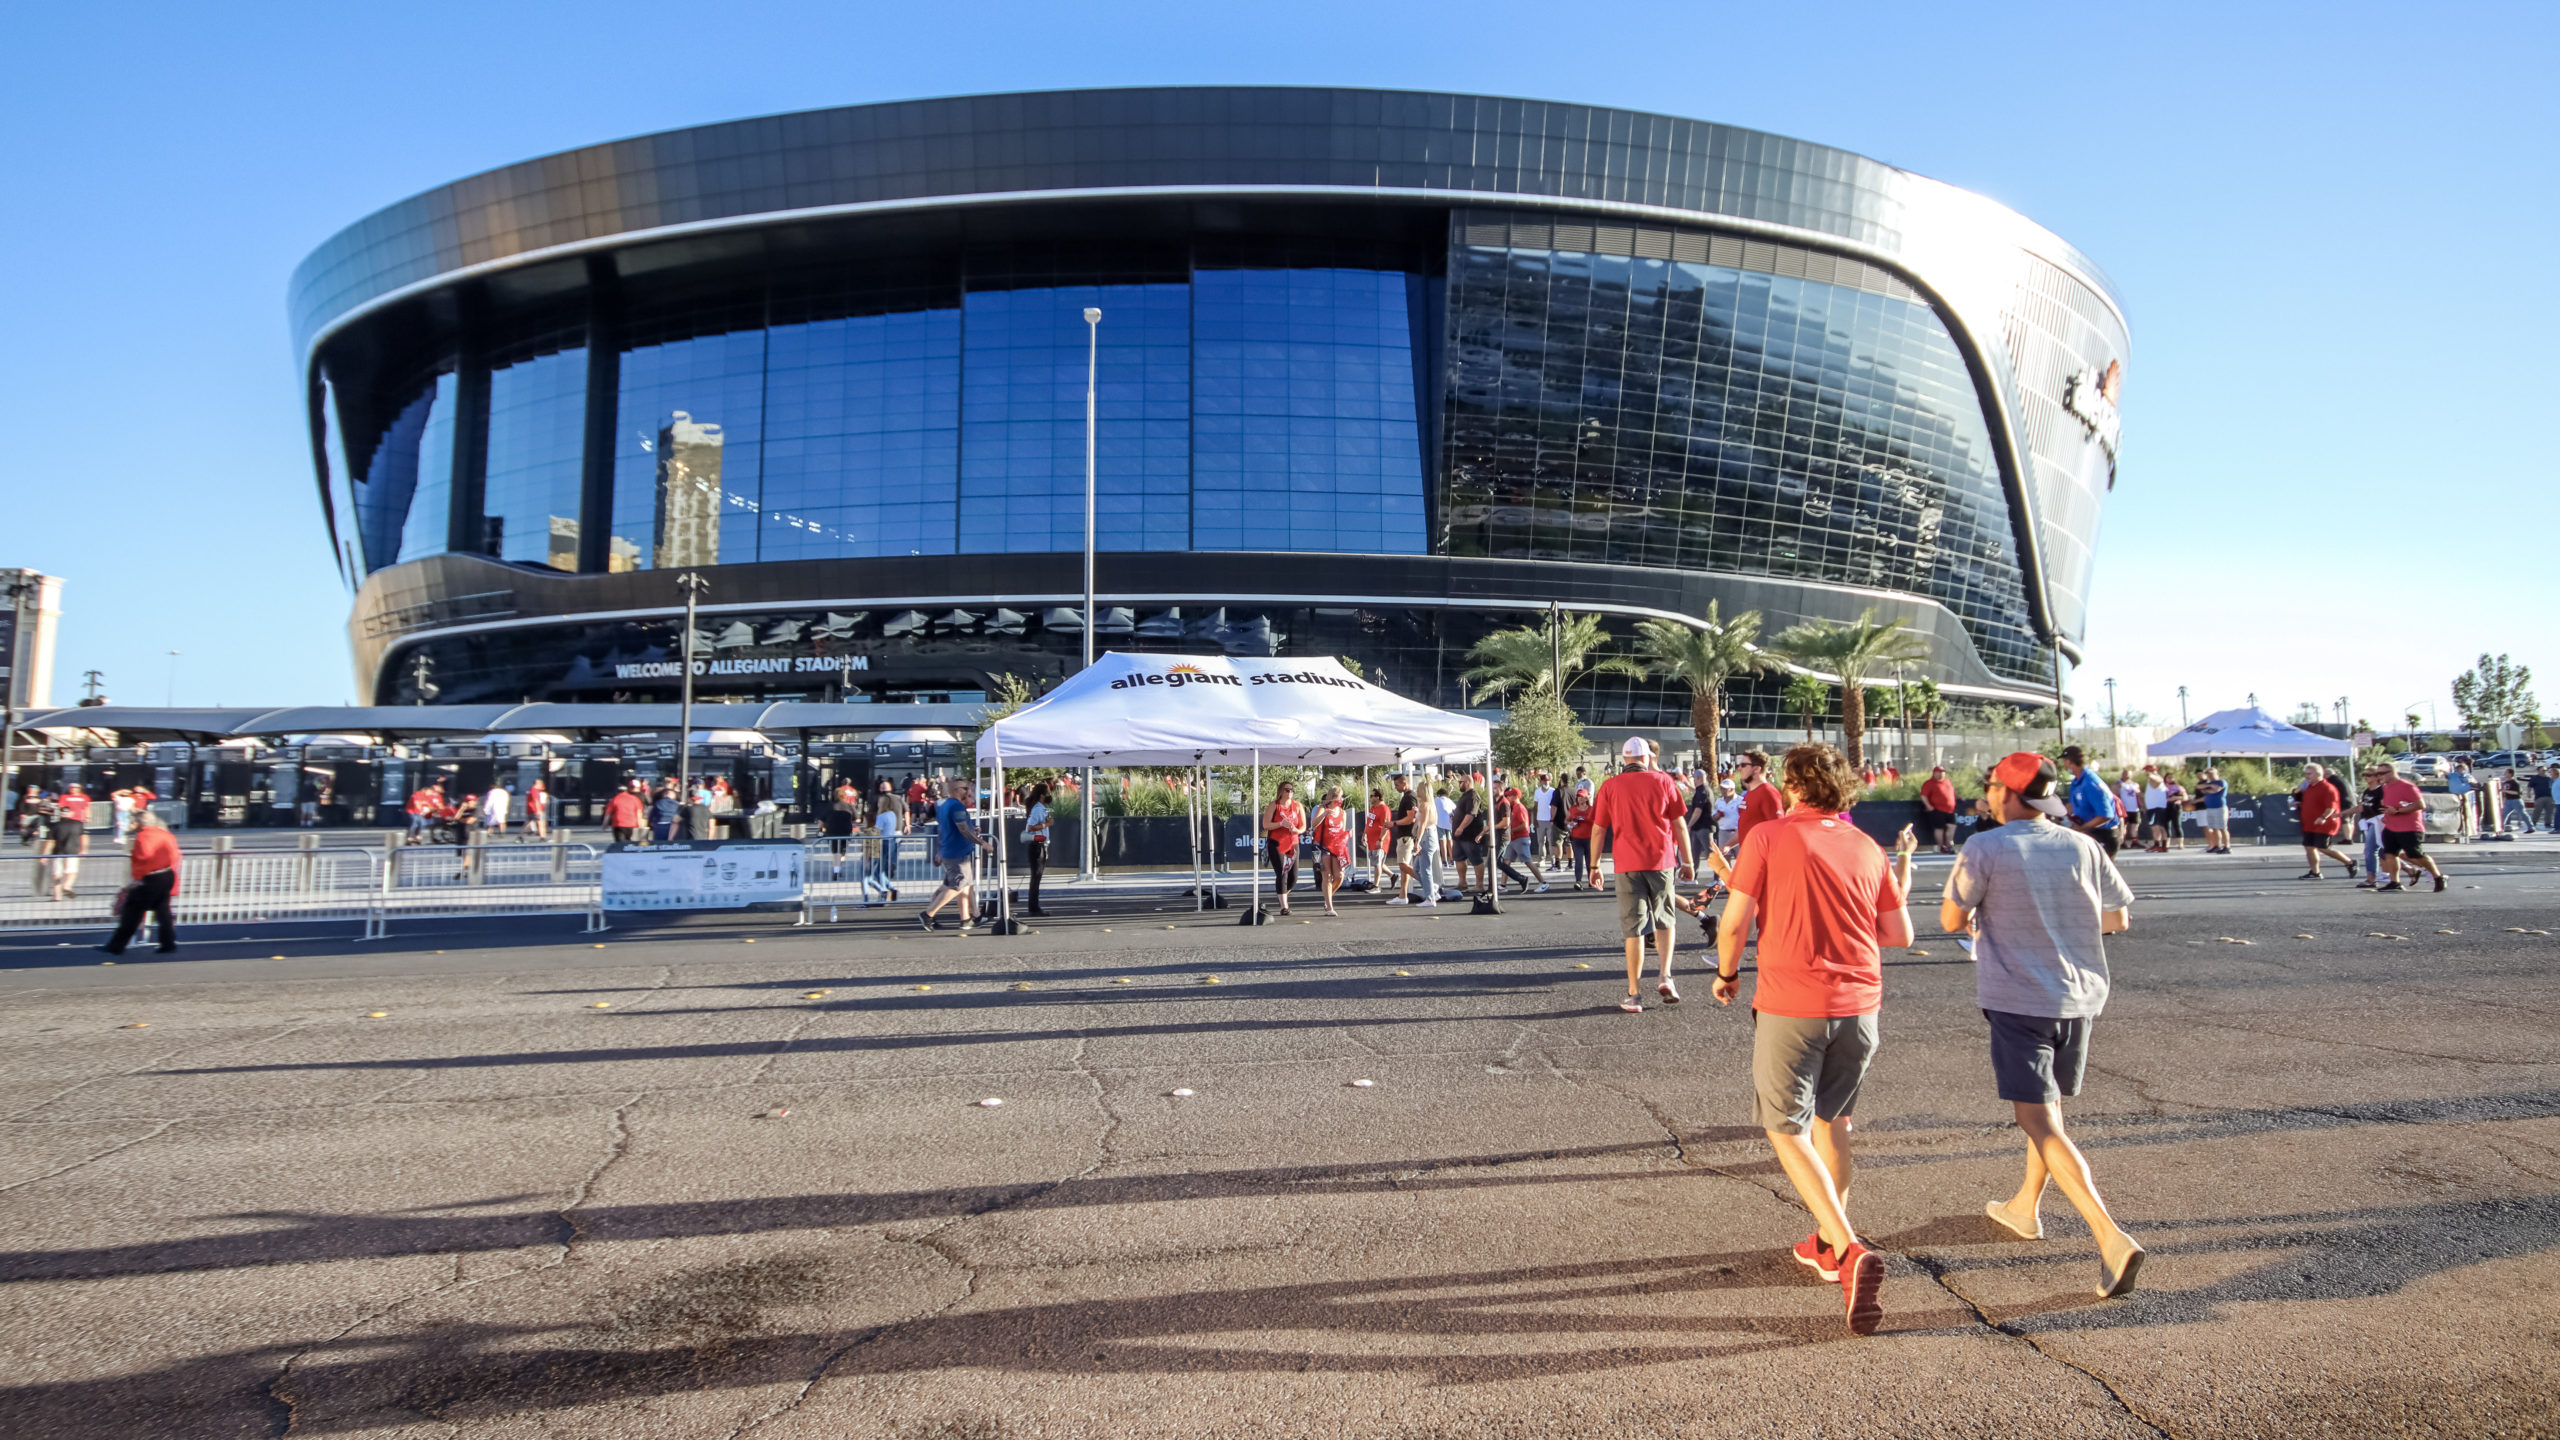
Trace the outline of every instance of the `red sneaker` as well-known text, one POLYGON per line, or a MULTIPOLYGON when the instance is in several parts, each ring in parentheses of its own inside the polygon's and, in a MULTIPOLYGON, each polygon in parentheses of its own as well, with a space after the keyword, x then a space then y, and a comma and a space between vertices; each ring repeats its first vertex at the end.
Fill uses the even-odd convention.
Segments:
POLYGON ((1872 1335, 1881 1321, 1880 1291, 1884 1275, 1883 1260, 1862 1243, 1852 1242, 1838 1257, 1840 1283, 1843 1290, 1849 1328, 1855 1334, 1872 1335))
POLYGON ((1839 1278, 1839 1264, 1836 1256, 1817 1230, 1794 1246, 1791 1253, 1797 1262, 1813 1270, 1824 1282, 1837 1282, 1839 1278))

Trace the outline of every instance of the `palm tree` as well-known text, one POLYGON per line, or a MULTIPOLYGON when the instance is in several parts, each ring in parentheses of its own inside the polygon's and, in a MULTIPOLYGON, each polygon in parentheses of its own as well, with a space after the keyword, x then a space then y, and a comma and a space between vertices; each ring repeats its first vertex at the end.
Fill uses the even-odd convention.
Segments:
POLYGON ((1652 618, 1638 623, 1638 650, 1653 675, 1680 680, 1690 686, 1693 733, 1699 742, 1702 763, 1712 768, 1719 752, 1723 685, 1734 676, 1763 674, 1773 663, 1754 646, 1763 620, 1760 611, 1745 611, 1728 622, 1720 618, 1718 601, 1710 600, 1702 626, 1652 618))
POLYGON ((1782 695, 1783 702, 1797 714, 1804 727, 1807 741, 1812 741, 1814 719, 1829 708, 1830 686, 1815 675, 1800 672, 1791 676, 1782 695))
POLYGON ((1924 721, 1930 745, 1930 756, 1933 766, 1939 763, 1935 731, 1935 723, 1948 717, 1951 708, 1934 679, 1925 678, 1908 684, 1909 697, 1906 703, 1907 713, 1924 721))
POLYGON ((1571 615, 1552 611, 1547 623, 1495 631, 1474 644, 1468 655, 1475 664, 1462 675, 1462 681, 1475 686, 1470 704, 1522 690, 1545 690, 1554 686, 1559 660, 1564 689, 1596 674, 1609 673, 1641 677, 1646 672, 1642 661, 1603 653, 1611 640, 1597 615, 1571 615))
POLYGON ((1871 606, 1855 622, 1811 621, 1793 626, 1776 637, 1775 646, 1792 662, 1837 677, 1842 689, 1841 710, 1845 752, 1852 767, 1863 765, 1862 741, 1865 729, 1864 694, 1866 677, 1878 668, 1924 660, 1929 654, 1926 642, 1910 630, 1902 617, 1880 622, 1871 606))

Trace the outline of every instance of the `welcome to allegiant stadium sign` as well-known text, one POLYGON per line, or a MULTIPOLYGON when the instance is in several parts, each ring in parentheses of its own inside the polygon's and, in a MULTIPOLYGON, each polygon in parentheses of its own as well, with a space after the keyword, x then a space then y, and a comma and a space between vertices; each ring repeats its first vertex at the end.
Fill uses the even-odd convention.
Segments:
MULTIPOLYGON (((869 655, 826 656, 805 655, 793 657, 737 658, 692 661, 692 673, 698 677, 825 673, 870 670, 869 655)), ((669 679, 680 678, 682 661, 618 663, 613 669, 616 680, 669 679)))

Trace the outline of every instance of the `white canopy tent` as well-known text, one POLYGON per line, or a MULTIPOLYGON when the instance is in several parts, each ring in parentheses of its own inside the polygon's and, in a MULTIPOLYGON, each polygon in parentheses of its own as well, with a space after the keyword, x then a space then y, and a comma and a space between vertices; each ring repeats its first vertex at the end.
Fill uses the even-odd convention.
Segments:
MULTIPOLYGON (((1111 651, 1040 700, 985 727, 977 743, 978 763, 994 773, 994 793, 1001 796, 1003 766, 1252 766, 1257 798, 1261 762, 1349 766, 1412 764, 1451 756, 1490 757, 1490 723, 1406 700, 1353 675, 1332 657, 1280 658, 1138 654, 1111 651)), ((1249 924, 1259 913, 1259 863, 1255 867, 1249 924)))
POLYGON ((2214 756, 2260 758, 2293 757, 2353 757, 2354 747, 2350 741, 2329 738, 2277 719, 2253 705, 2212 713, 2169 738, 2148 746, 2150 757, 2214 756))

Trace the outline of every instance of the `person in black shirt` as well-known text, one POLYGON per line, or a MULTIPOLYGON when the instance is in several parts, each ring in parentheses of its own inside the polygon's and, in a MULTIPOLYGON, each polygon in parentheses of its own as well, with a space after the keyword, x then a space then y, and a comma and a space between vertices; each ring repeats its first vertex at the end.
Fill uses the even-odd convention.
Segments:
POLYGON ((2362 792, 2356 811, 2364 852, 2365 875, 2356 888, 2376 888, 2379 883, 2378 861, 2382 840, 2382 786, 2391 773, 2388 766, 2379 765, 2368 767, 2364 777, 2366 787, 2362 792))

